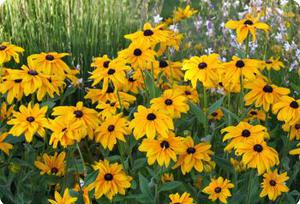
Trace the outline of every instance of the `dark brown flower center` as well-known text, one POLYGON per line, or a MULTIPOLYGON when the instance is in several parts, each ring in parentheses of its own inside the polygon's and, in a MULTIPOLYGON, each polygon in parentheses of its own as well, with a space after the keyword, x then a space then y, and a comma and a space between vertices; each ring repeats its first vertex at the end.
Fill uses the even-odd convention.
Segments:
POLYGON ((51 173, 54 174, 58 173, 59 170, 55 167, 54 166, 51 170, 51 173))
POLYGON ((276 185, 276 181, 272 180, 271 179, 269 183, 271 186, 275 186, 276 185))
POLYGON ((253 115, 257 115, 257 112, 255 111, 251 111, 250 114, 253 115))
POLYGON ((106 91, 106 93, 113 93, 114 92, 114 88, 110 86, 109 86, 106 91))
POLYGON ((222 87, 224 87, 223 83, 221 82, 219 82, 218 85, 222 87))
POLYGON ((293 101, 290 103, 290 107, 296 109, 299 107, 299 103, 298 105, 297 101, 293 101))
POLYGON ((243 130, 241 135, 244 137, 248 137, 252 134, 251 133, 249 130, 245 129, 243 130))
POLYGON ((221 187, 217 187, 214 189, 215 193, 219 193, 223 190, 222 189, 221 187))
POLYGON ((1 45, 0 47, 0 51, 2 51, 6 49, 8 47, 4 45, 1 45))
POLYGON ((34 70, 30 70, 29 69, 28 74, 34 76, 38 75, 38 72, 34 70))
POLYGON ((194 154, 196 151, 197 150, 193 147, 190 147, 186 150, 188 154, 194 154))
POLYGON ((172 105, 173 103, 174 102, 170 99, 166 99, 165 102, 166 105, 172 105))
POLYGON ((215 117, 219 114, 217 112, 213 112, 211 115, 214 117, 215 117))
POLYGON ((107 129, 110 133, 111 132, 115 130, 115 126, 113 125, 109 125, 107 129))
POLYGON ((143 34, 144 32, 144 36, 150 36, 154 34, 152 30, 148 29, 146 30, 144 30, 143 34))
POLYGON ((244 23, 244 25, 253 25, 253 22, 250 20, 246 20, 244 23))
POLYGON ((152 121, 156 119, 156 115, 153 113, 149 113, 147 116, 147 120, 152 121))
POLYGON ((76 118, 80 118, 83 117, 83 112, 79 110, 75 110, 77 111, 74 111, 74 114, 76 118))
POLYGON ((110 63, 110 61, 104 61, 103 63, 103 67, 108 68, 110 63))
POLYGON ((22 79, 18 79, 13 81, 16 83, 21 83, 22 81, 22 79))
POLYGON ((166 149, 170 147, 169 142, 168 142, 164 140, 164 142, 163 140, 160 144, 161 148, 165 148, 166 149))
POLYGON ((68 129, 66 128, 64 128, 63 127, 62 132, 64 132, 68 129))
POLYGON ((207 63, 203 62, 202 62, 198 64, 198 68, 201 69, 203 69, 207 67, 207 63))
POLYGON ((300 128, 300 124, 296 124, 295 127, 296 130, 299 130, 300 128))
POLYGON ((263 91, 267 93, 272 93, 273 91, 273 90, 272 86, 268 85, 266 85, 263 87, 263 91))
POLYGON ((160 68, 164 68, 168 66, 168 64, 165 60, 161 60, 159 63, 159 66, 160 68))
POLYGON ((258 144, 255 144, 253 148, 254 150, 255 151, 259 153, 263 151, 263 149, 262 145, 258 144))
POLYGON ((46 60, 51 61, 53 61, 55 59, 53 55, 48 54, 47 56, 46 54, 46 60))
POLYGON ((111 173, 107 173, 104 175, 104 179, 107 181, 112 181, 113 179, 113 175, 111 173))
POLYGON ((35 118, 31 116, 30 116, 25 119, 29 122, 30 122, 30 123, 35 121, 35 118))
POLYGON ((137 49, 134 50, 134 54, 135 56, 139 56, 142 55, 142 50, 137 48, 137 49))
POLYGON ((111 75, 115 73, 115 69, 111 68, 110 68, 107 73, 109 75, 111 75))
POLYGON ((184 93, 186 94, 184 95, 191 95, 191 92, 188 90, 187 89, 184 93))
POLYGON ((265 63, 267 64, 271 64, 273 62, 270 60, 266 60, 265 63))
POLYGON ((133 77, 129 77, 128 80, 130 82, 135 82, 136 81, 133 77))
POLYGON ((238 60, 235 65, 237 66, 235 67, 242 68, 246 65, 245 64, 243 60, 238 60))

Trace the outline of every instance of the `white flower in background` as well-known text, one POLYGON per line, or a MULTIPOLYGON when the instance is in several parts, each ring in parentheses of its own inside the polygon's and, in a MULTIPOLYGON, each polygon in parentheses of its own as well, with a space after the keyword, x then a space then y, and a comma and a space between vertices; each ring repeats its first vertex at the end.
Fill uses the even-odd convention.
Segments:
POLYGON ((158 14, 153 17, 155 25, 156 24, 160 23, 163 19, 159 14, 158 14))
POLYGON ((297 49, 296 52, 296 56, 299 62, 300 60, 300 49, 297 49))
POLYGON ((78 70, 80 70, 80 65, 78 63, 75 68, 78 70))
POLYGON ((175 32, 179 32, 178 25, 176 24, 172 25, 170 25, 169 28, 170 29, 174 31, 175 32))
MULTIPOLYGON (((0 0, 0 5, 2 5, 5 1, 6 0, 0 0)), ((1 201, 0 199, 0 204, 2 204, 1 201)))
POLYGON ((208 55, 214 52, 215 51, 211 48, 208 48, 204 50, 207 55, 208 53, 208 55))
POLYGON ((201 16, 199 16, 195 22, 194 20, 194 24, 197 30, 201 30, 200 29, 203 23, 201 16))
MULTIPOLYGON (((294 0, 299 6, 300 6, 300 0, 294 0)), ((300 202, 300 201, 298 202, 299 204, 300 202)))
POLYGON ((280 3, 281 6, 285 6, 289 1, 290 0, 281 0, 280 3))

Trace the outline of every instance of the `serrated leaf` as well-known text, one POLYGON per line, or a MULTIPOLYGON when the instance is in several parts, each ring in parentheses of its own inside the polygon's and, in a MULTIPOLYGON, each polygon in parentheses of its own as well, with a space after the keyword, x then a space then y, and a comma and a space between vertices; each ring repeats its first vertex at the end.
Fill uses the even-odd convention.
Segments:
POLYGON ((160 192, 165 191, 170 191, 177 188, 182 185, 182 182, 176 181, 172 181, 170 182, 164 183, 159 189, 160 192))
POLYGON ((224 96, 222 97, 209 107, 208 112, 210 114, 211 114, 219 108, 220 108, 223 103, 224 97, 226 96, 224 96))
POLYGON ((193 113, 194 114, 196 118, 199 123, 204 124, 205 120, 205 115, 201 108, 196 105, 195 104, 190 102, 189 105, 190 105, 190 109, 191 113, 193 113))

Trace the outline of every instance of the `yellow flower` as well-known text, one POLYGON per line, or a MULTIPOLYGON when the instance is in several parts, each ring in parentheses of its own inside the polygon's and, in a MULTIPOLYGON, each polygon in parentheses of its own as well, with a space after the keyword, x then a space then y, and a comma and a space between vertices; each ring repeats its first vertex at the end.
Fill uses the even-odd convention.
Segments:
POLYGON ((7 94, 6 101, 7 99, 8 104, 12 104, 13 100, 15 99, 19 102, 22 98, 24 94, 24 90, 22 84, 21 85, 22 79, 23 78, 13 79, 11 76, 11 71, 8 71, 7 69, 7 73, 3 78, 3 83, 1 80, 0 87, 0 92, 3 94, 7 94))
POLYGON ((11 44, 7 42, 2 42, 0 45, 0 65, 4 65, 3 64, 10 61, 12 57, 14 59, 16 63, 18 63, 20 62, 19 58, 19 54, 24 52, 24 49, 15 45, 11 44))
POLYGON ((268 70, 274 69, 274 70, 278 71, 285 66, 284 65, 279 59, 280 58, 274 59, 272 56, 271 58, 263 62, 263 68, 266 68, 268 70))
POLYGON ((270 168, 274 166, 279 164, 279 160, 277 151, 271 147, 267 146, 266 142, 261 139, 262 138, 256 137, 252 137, 251 139, 247 140, 243 143, 240 143, 237 145, 236 152, 237 155, 242 155, 242 161, 247 167, 248 168, 257 168, 259 176, 265 172, 270 170, 270 168))
POLYGON ((192 170, 192 168, 195 168, 198 172, 202 172, 204 169, 204 163, 202 162, 208 162, 211 160, 211 156, 213 153, 210 148, 212 146, 208 143, 200 143, 196 145, 195 146, 193 139, 190 137, 188 137, 183 140, 183 145, 185 149, 184 153, 180 154, 178 160, 173 168, 177 168, 179 165, 181 168, 181 170, 183 174, 184 175, 192 170))
POLYGON ((165 112, 173 118, 180 118, 182 112, 183 113, 187 113, 187 112, 189 109, 189 107, 186 101, 186 97, 183 96, 175 90, 173 89, 169 89, 164 91, 161 97, 155 98, 150 101, 150 105, 151 104, 153 109, 160 110, 165 112))
POLYGON ((64 192, 63 196, 61 196, 56 190, 55 193, 55 197, 54 195, 55 200, 49 199, 47 200, 52 204, 75 204, 77 200, 77 198, 76 197, 72 197, 69 193, 69 189, 67 187, 64 192))
POLYGON ((132 70, 131 71, 127 76, 127 83, 124 84, 123 89, 125 92, 129 92, 129 91, 135 94, 138 94, 140 90, 143 90, 145 86, 144 87, 144 82, 142 74, 143 73, 139 70, 136 71, 132 70))
POLYGON ((53 120, 50 120, 47 126, 47 129, 49 129, 53 132, 51 133, 49 144, 53 146, 53 148, 57 148, 59 142, 64 148, 66 147, 73 144, 77 141, 80 141, 82 137, 83 132, 82 127, 82 123, 79 121, 73 122, 75 121, 70 121, 63 119, 57 118, 53 120))
MULTIPOLYGON (((296 149, 290 150, 289 153, 291 155, 299 155, 299 160, 300 158, 300 148, 297 148, 296 149)), ((297 146, 298 147, 300 146, 300 143, 298 143, 297 146)))
POLYGON ((287 88, 278 87, 278 86, 265 82, 263 79, 259 78, 255 80, 245 84, 245 88, 250 89, 252 89, 244 96, 244 100, 246 101, 245 105, 247 106, 252 104, 255 103, 255 107, 260 107, 262 106, 265 111, 268 112, 270 108, 270 106, 278 102, 282 96, 290 94, 290 90, 287 88))
POLYGON ((287 96, 282 96, 279 102, 273 105, 273 110, 274 114, 277 114, 277 119, 286 123, 294 124, 300 117, 300 99, 296 100, 294 98, 287 96))
POLYGON ((65 159, 66 155, 64 151, 59 154, 58 155, 56 151, 55 154, 52 156, 49 155, 45 153, 34 162, 35 166, 40 170, 41 170, 40 174, 42 175, 44 174, 60 176, 63 176, 65 172, 65 159))
POLYGON ((6 155, 9 155, 9 151, 13 148, 13 145, 9 143, 3 141, 7 138, 8 134, 9 133, 3 133, 1 134, 0 135, 0 150, 4 152, 6 155))
POLYGON ((287 172, 281 173, 283 174, 278 174, 278 170, 276 168, 276 170, 268 172, 263 175, 264 178, 262 183, 261 184, 261 185, 263 189, 261 193, 260 192, 260 197, 264 197, 264 196, 268 195, 269 199, 273 201, 275 201, 277 197, 279 197, 282 193, 283 192, 288 192, 289 190, 285 183, 289 178, 287 175, 287 172))
POLYGON ((221 120, 222 119, 224 115, 222 110, 220 108, 218 109, 209 115, 208 118, 211 120, 221 120))
POLYGON ((256 109, 251 109, 248 113, 247 118, 244 119, 244 121, 251 121, 256 119, 261 121, 265 121, 266 117, 266 115, 264 111, 256 109))
POLYGON ((51 52, 47 53, 41 52, 43 53, 30 55, 28 58, 28 65, 38 71, 47 74, 52 75, 65 76, 65 74, 70 72, 71 70, 67 64, 62 60, 62 58, 69 55, 68 53, 63 53, 51 52))
POLYGON ((161 42, 159 46, 159 50, 157 51, 157 55, 160 56, 163 54, 164 54, 168 47, 174 48, 177 51, 179 51, 180 45, 183 38, 183 34, 174 31, 170 29, 167 27, 162 28, 168 32, 168 40, 164 42, 161 42))
POLYGON ((173 16, 175 22, 180 21, 184 19, 192 17, 192 16, 198 12, 198 11, 190 7, 190 5, 188 5, 184 8, 178 8, 178 9, 174 11, 173 16))
POLYGON ((211 181, 209 185, 205 188, 203 190, 204 193, 209 194, 209 199, 213 201, 215 201, 218 199, 223 203, 227 203, 227 198, 231 196, 230 188, 234 188, 234 184, 233 184, 229 181, 231 180, 225 179, 223 177, 219 177, 215 179, 211 179, 211 181))
POLYGON ((152 49, 150 44, 145 42, 139 41, 138 41, 130 44, 129 47, 123 50, 118 53, 120 58, 125 60, 135 69, 142 69, 142 70, 148 67, 149 65, 149 63, 153 63, 155 60, 156 52, 153 50, 152 49))
POLYGON ((228 80, 230 80, 233 85, 240 82, 240 77, 242 76, 244 77, 248 80, 252 80, 256 79, 256 76, 260 74, 258 67, 259 67, 260 63, 260 61, 253 59, 242 59, 235 56, 233 56, 232 59, 232 61, 224 63, 223 65, 224 65, 225 78, 228 80))
POLYGON ((46 118, 45 117, 48 107, 44 106, 45 107, 40 108, 39 104, 35 104, 33 107, 29 104, 27 107, 23 105, 20 106, 19 111, 20 112, 14 112, 13 114, 13 118, 6 123, 13 126, 9 132, 11 134, 18 137, 24 134, 27 142, 31 142, 33 138, 33 136, 37 133, 39 136, 44 137, 45 135, 45 129, 44 129, 48 122, 48 119, 46 118))
POLYGON ((176 155, 185 151, 185 150, 182 144, 182 138, 174 136, 174 132, 167 137, 158 137, 158 139, 144 139, 139 147, 139 151, 144 152, 146 152, 147 160, 149 165, 153 165, 156 161, 161 166, 166 165, 164 166, 168 167, 172 159, 175 163, 177 161, 177 157, 176 155))
POLYGON ((223 141, 229 140, 231 139, 230 143, 225 147, 224 151, 229 151, 233 149, 236 149, 239 144, 243 144, 250 139, 254 137, 261 140, 264 140, 264 138, 269 138, 269 134, 267 132, 267 128, 261 125, 250 125, 249 123, 245 122, 241 122, 236 126, 229 126, 221 130, 221 133, 228 132, 223 136, 223 141))
POLYGON ((174 126, 173 123, 172 118, 163 112, 162 112, 151 107, 152 108, 147 108, 143 106, 139 105, 136 113, 134 113, 134 118, 130 123, 130 128, 133 128, 133 134, 136 139, 138 139, 144 136, 145 135, 149 138, 153 139, 157 134, 162 136, 163 137, 168 137, 168 132, 169 134, 170 130, 174 130, 174 126))
POLYGON ((3 122, 5 120, 10 119, 11 116, 14 110, 14 105, 12 105, 9 107, 8 107, 6 102, 2 102, 1 106, 0 107, 0 122, 3 122))
POLYGON ((183 86, 179 85, 181 86, 176 86, 174 87, 176 91, 177 92, 182 95, 186 97, 188 101, 190 101, 196 104, 197 103, 199 102, 199 98, 198 93, 196 89, 191 87, 192 86, 183 86))
POLYGON ((127 39, 129 39, 134 42, 139 41, 148 43, 152 46, 156 45, 157 43, 164 42, 168 40, 168 32, 163 29, 162 28, 166 25, 162 24, 158 25, 155 27, 151 27, 153 26, 149 23, 145 23, 143 27, 143 31, 138 31, 134 33, 125 35, 124 37, 127 39))
POLYGON ((130 133, 129 127, 129 123, 126 118, 123 118, 121 114, 118 114, 105 119, 97 129, 96 127, 95 134, 95 141, 101 143, 101 144, 105 149, 107 148, 111 151, 116 143, 117 143, 117 139, 126 142, 124 135, 129 135, 130 133))
POLYGON ((192 84, 193 88, 196 88, 197 82, 198 80, 201 81, 206 88, 211 88, 215 86, 215 82, 217 81, 217 74, 216 74, 219 70, 223 68, 221 63, 219 59, 219 55, 214 53, 209 55, 204 55, 200 57, 195 56, 183 62, 183 70, 186 70, 184 78, 185 81, 190 80, 192 84))
POLYGON ((174 62, 166 60, 158 60, 160 61, 155 61, 153 64, 154 72, 154 76, 157 80, 162 73, 169 81, 171 81, 178 80, 178 81, 182 79, 183 75, 183 73, 181 69, 182 68, 182 64, 179 62, 174 62))
POLYGON ((108 68, 109 66, 109 64, 111 60, 107 55, 103 55, 103 57, 99 57, 93 58, 93 62, 91 63, 91 67, 93 67, 97 69, 99 69, 108 68))
POLYGON ((110 83, 117 89, 120 89, 126 82, 126 71, 130 70, 130 67, 126 66, 126 61, 118 59, 115 59, 110 61, 107 67, 102 68, 98 68, 94 70, 89 78, 93 80, 93 82, 92 86, 94 86, 102 82, 103 90, 103 92, 107 90, 110 83))
POLYGON ((238 160, 231 158, 230 157, 230 162, 234 168, 236 172, 240 172, 245 171, 247 167, 246 166, 242 161, 238 161, 238 160))
POLYGON ((289 136, 290 140, 294 140, 295 139, 299 140, 300 138, 300 118, 299 118, 296 123, 293 124, 285 123, 282 127, 285 132, 289 132, 289 136))
POLYGON ((249 14, 243 19, 238 21, 230 20, 225 24, 225 27, 231 29, 236 30, 237 36, 237 40, 240 44, 241 43, 247 38, 249 32, 250 32, 252 36, 252 40, 255 41, 256 39, 256 30, 259 29, 264 30, 267 34, 270 29, 270 27, 265 23, 259 22, 259 16, 255 17, 255 18, 249 14))
POLYGON ((161 177, 161 181, 165 183, 168 182, 174 181, 174 175, 171 173, 164 173, 161 177))
POLYGON ((193 200, 193 198, 191 198, 189 193, 185 192, 181 195, 178 193, 174 194, 170 194, 169 196, 170 202, 169 204, 195 204, 193 200))
POLYGON ((98 125, 100 121, 99 120, 97 115, 99 114, 93 109, 83 106, 83 102, 79 101, 80 102, 77 102, 76 106, 58 106, 53 109, 53 111, 52 115, 54 116, 58 116, 58 119, 69 121, 69 123, 74 123, 78 121, 81 123, 81 131, 82 135, 81 136, 82 138, 86 136, 87 135, 92 139, 94 135, 94 130, 98 125))
POLYGON ((117 194, 125 195, 125 189, 130 188, 131 184, 132 177, 125 175, 127 174, 123 171, 123 167, 117 163, 109 164, 108 160, 103 160, 105 161, 100 161, 96 163, 93 167, 96 172, 98 169, 98 174, 94 182, 93 182, 85 188, 89 191, 90 191, 95 188, 95 192, 94 194, 96 199, 98 199, 104 195, 109 199, 112 200, 113 197, 117 194))

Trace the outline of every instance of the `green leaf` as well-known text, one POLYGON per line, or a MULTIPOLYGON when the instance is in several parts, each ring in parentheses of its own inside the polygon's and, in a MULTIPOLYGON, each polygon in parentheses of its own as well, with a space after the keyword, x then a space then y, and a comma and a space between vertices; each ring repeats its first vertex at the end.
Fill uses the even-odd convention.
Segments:
POLYGON ((157 97, 160 95, 160 88, 159 90, 155 84, 155 80, 152 75, 149 71, 144 71, 145 75, 146 89, 149 91, 150 99, 157 97))
POLYGON ((235 171, 233 167, 229 161, 221 157, 215 155, 213 158, 215 162, 216 162, 218 166, 227 172, 232 173, 236 172, 235 171))
POLYGON ((90 184, 94 181, 95 181, 95 180, 98 175, 98 170, 96 171, 91 172, 93 173, 88 174, 85 180, 84 185, 84 186, 88 186, 90 184))
POLYGON ((205 115, 202 109, 195 104, 190 102, 189 103, 190 107, 190 111, 194 114, 196 118, 199 123, 204 124, 205 120, 205 115))
POLYGON ((209 107, 208 112, 210 114, 211 114, 219 108, 220 108, 223 103, 224 97, 226 96, 224 96, 222 97, 209 107))
POLYGON ((173 182, 168 182, 163 184, 160 188, 159 190, 160 192, 165 191, 170 191, 177 188, 182 185, 182 182, 176 181, 171 181, 173 182))
POLYGON ((141 173, 137 174, 139 175, 139 185, 141 190, 144 195, 150 198, 152 198, 152 194, 149 186, 149 182, 141 173))

